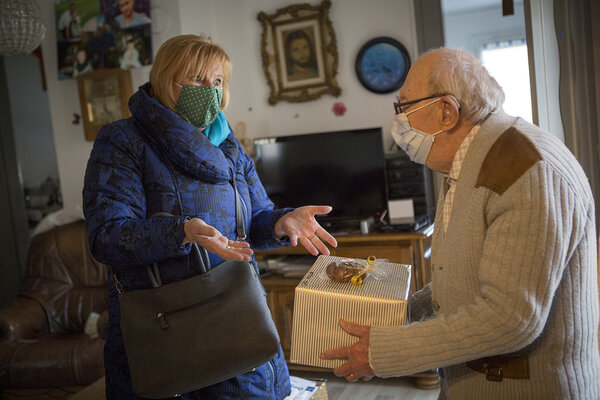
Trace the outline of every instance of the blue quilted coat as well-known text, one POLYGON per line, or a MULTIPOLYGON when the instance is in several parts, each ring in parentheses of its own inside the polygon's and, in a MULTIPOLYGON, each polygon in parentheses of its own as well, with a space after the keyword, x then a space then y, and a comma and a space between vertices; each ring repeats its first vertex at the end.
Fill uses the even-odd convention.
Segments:
MULTIPOLYGON (((252 159, 245 154, 232 132, 218 148, 210 143, 203 133, 152 98, 146 83, 128 100, 132 117, 109 124, 102 128, 95 141, 86 170, 83 194, 84 211, 92 254, 99 261, 110 266, 125 291, 151 287, 145 266, 158 261, 163 284, 189 277, 200 272, 192 257, 188 257, 190 245, 181 245, 184 239, 183 223, 186 217, 199 217, 231 239, 235 239, 236 226, 234 192, 230 179, 234 179, 243 202, 248 240, 253 249, 270 249, 287 245, 274 236, 274 225, 277 219, 290 209, 275 210, 256 173, 252 159), (157 212, 169 212, 173 217, 149 218, 157 212)), ((290 393, 289 373, 280 347, 279 353, 268 363, 245 374, 183 396, 184 399, 282 399, 290 393)), ((134 399, 119 322, 120 312, 114 277, 110 274, 109 312, 110 326, 105 351, 107 399, 134 399)), ((212 266, 224 260, 210 253, 212 266)))

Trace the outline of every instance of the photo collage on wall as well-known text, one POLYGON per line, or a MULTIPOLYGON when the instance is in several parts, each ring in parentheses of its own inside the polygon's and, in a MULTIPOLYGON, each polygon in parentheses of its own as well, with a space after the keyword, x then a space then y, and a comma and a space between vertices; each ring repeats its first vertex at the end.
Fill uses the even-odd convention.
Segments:
POLYGON ((152 57, 150 0, 56 0, 56 18, 58 50, 58 71, 59 79, 69 79, 94 70, 115 68, 128 69, 152 64, 152 57))

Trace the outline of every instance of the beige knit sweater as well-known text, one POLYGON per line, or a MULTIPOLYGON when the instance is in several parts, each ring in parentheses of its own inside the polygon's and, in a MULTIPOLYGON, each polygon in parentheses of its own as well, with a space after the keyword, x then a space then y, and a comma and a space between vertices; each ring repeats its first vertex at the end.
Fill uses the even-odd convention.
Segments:
POLYGON ((499 112, 484 122, 470 146, 458 180, 449 224, 445 235, 440 228, 443 195, 440 195, 432 248, 432 283, 412 297, 410 307, 412 322, 406 327, 372 327, 370 338, 370 358, 376 375, 386 377, 406 375, 439 367, 443 368, 440 399, 585 399, 600 400, 600 361, 597 335, 599 318, 594 202, 586 176, 573 156, 559 140, 534 125, 499 112), (501 382, 492 382, 464 365, 465 361, 518 351, 529 357, 530 380, 505 379, 501 382))

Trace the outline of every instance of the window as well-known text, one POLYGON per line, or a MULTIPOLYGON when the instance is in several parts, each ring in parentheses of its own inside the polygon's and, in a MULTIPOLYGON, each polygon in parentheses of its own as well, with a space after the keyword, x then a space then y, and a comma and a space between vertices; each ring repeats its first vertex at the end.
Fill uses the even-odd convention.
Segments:
POLYGON ((532 113, 527 46, 524 39, 485 43, 482 47, 481 52, 481 59, 483 64, 492 76, 496 79, 503 89, 506 97, 504 105, 504 109, 508 114, 521 117, 527 121, 532 122, 532 113))

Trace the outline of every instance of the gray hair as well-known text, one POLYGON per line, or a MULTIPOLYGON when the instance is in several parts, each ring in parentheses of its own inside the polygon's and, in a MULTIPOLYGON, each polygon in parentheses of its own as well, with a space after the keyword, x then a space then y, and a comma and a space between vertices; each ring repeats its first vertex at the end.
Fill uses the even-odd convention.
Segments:
POLYGON ((429 86, 434 94, 452 94, 459 100, 462 117, 475 124, 481 124, 490 114, 499 110, 504 102, 505 95, 503 90, 496 80, 492 77, 479 60, 466 51, 458 49, 442 48, 428 51, 426 55, 434 57, 433 66, 429 78, 429 86))

